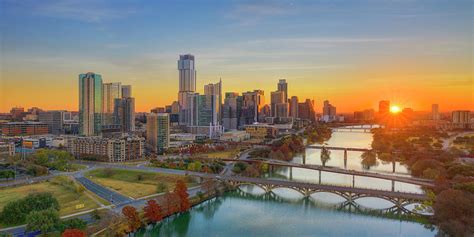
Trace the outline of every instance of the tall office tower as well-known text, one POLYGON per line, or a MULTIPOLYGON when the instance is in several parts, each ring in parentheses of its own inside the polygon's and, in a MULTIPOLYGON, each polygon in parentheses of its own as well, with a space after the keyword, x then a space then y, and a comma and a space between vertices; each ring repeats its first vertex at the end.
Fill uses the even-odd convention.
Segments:
POLYGON ((122 85, 121 94, 122 94, 122 98, 127 98, 132 97, 132 89, 131 85, 122 85))
POLYGON ((262 107, 263 107, 265 103, 264 92, 263 90, 255 90, 252 92, 244 92, 242 95, 243 98, 242 107, 241 121, 242 125, 252 124, 260 121, 259 116, 260 111, 262 107))
POLYGON ((204 94, 207 95, 212 95, 215 101, 213 102, 214 108, 213 112, 215 113, 215 116, 213 116, 213 125, 223 124, 222 123, 222 110, 221 112, 222 104, 222 80, 220 79, 218 83, 212 84, 213 83, 204 86, 204 94))
POLYGON ((39 122, 46 123, 48 126, 48 132, 51 134, 56 134, 54 135, 62 134, 64 131, 63 127, 64 115, 65 111, 61 111, 59 110, 57 111, 43 111, 39 112, 38 117, 39 122))
POLYGON ((335 120, 336 120, 336 107, 330 104, 328 100, 326 100, 324 101, 323 112, 323 121, 327 122, 331 122, 335 120))
POLYGON ((163 153, 165 149, 169 148, 170 138, 169 133, 170 135, 170 128, 169 124, 170 124, 169 114, 165 113, 160 113, 158 114, 152 113, 147 115, 147 121, 146 130, 147 142, 151 150, 159 154, 163 153))
POLYGON ((184 55, 180 55, 178 62, 179 78, 179 85, 178 102, 182 108, 186 108, 186 94, 192 93, 196 91, 196 78, 195 61, 195 57, 189 53, 184 55))
POLYGON ((289 113, 289 104, 287 103, 278 103, 280 104, 276 104, 275 109, 276 109, 275 113, 275 117, 278 118, 287 118, 289 113))
POLYGON ((314 101, 310 100, 311 99, 306 99, 305 102, 301 103, 298 103, 298 118, 303 119, 309 120, 314 122, 316 120, 316 116, 314 106, 314 101))
POLYGON ((292 96, 290 100, 289 110, 289 116, 293 118, 298 118, 298 97, 296 96, 292 96))
POLYGON ((437 104, 432 104, 431 119, 434 120, 439 120, 440 118, 439 109, 439 105, 437 104))
POLYGON ((208 134, 209 138, 214 138, 219 136, 222 132, 222 127, 219 123, 215 124, 217 114, 215 110, 216 106, 215 105, 216 100, 214 95, 199 95, 197 92, 192 94, 188 94, 186 102, 189 108, 185 110, 186 121, 187 119, 187 128, 188 132, 195 134, 208 134))
POLYGON ((131 97, 128 97, 124 98, 119 98, 115 99, 114 108, 114 116, 115 120, 114 123, 120 126, 121 131, 124 132, 130 132, 135 131, 135 99, 131 97))
POLYGON ((272 117, 280 117, 277 113, 277 105, 285 103, 285 92, 283 91, 274 91, 276 92, 271 92, 271 109, 272 117))
POLYGON ((288 82, 287 84, 286 79, 280 79, 278 83, 277 90, 278 91, 284 92, 284 99, 285 103, 288 102, 288 82))
POLYGON ((102 79, 101 75, 88 72, 88 73, 79 75, 79 131, 80 135, 90 136, 99 135, 101 134, 102 124, 102 118, 103 100, 102 92, 103 94, 102 85, 102 79))
POLYGON ((223 125, 226 130, 234 130, 238 129, 242 105, 242 98, 238 93, 234 92, 228 92, 224 94, 226 95, 225 96, 223 108, 223 125))
POLYGON ((103 107, 102 112, 102 121, 103 119, 102 125, 103 127, 108 128, 116 127, 114 115, 114 100, 122 97, 122 92, 121 83, 117 82, 119 83, 103 83, 102 104, 103 107))
POLYGON ((380 115, 385 115, 389 114, 390 110, 390 101, 386 100, 383 100, 379 101, 379 111, 378 111, 380 115))

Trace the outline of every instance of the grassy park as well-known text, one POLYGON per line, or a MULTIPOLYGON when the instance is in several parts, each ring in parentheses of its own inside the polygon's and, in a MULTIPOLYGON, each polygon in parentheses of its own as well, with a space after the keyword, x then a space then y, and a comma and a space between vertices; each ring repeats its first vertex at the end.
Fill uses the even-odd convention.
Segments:
POLYGON ((76 191, 54 182, 50 182, 46 181, 46 182, 37 183, 33 184, 14 187, 0 189, 0 211, 9 202, 23 198, 32 193, 49 192, 58 200, 60 207, 59 214, 62 216, 96 208, 100 206, 91 198, 93 195, 83 190, 79 192, 76 191))
MULTIPOLYGON (((165 174, 160 174, 149 172, 115 169, 97 169, 87 172, 86 177, 97 183, 110 188, 124 195, 134 198, 138 198, 154 194, 159 192, 163 192, 174 189, 175 184, 178 179, 184 179, 184 176, 165 174)), ((188 187, 194 186, 197 184, 185 179, 188 187)))

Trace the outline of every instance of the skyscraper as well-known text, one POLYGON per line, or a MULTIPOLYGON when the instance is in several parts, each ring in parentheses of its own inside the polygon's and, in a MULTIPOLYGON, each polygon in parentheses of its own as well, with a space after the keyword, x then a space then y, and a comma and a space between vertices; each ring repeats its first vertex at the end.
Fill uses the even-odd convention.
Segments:
POLYGON ((242 108, 241 121, 242 125, 251 124, 255 123, 260 121, 259 116, 260 111, 262 107, 263 107, 265 103, 264 92, 263 90, 255 90, 251 92, 244 92, 242 95, 243 99, 242 108))
POLYGON ((114 108, 114 115, 115 121, 114 123, 120 126, 122 132, 130 132, 135 131, 135 99, 131 97, 126 97, 128 98, 119 98, 115 99, 114 108))
POLYGON ((297 118, 298 118, 298 97, 296 96, 292 96, 290 100, 290 114, 289 112, 290 117, 297 118))
POLYGON ((242 103, 242 98, 238 93, 234 92, 228 92, 224 94, 226 95, 225 96, 223 108, 223 125, 225 129, 230 130, 234 130, 238 129, 241 111, 242 103))
POLYGON ((101 75, 88 72, 88 73, 79 75, 79 131, 81 135, 90 136, 97 135, 101 135, 102 119, 102 111, 103 107, 102 100, 102 79, 101 75))
POLYGON ((102 104, 103 107, 102 112, 102 126, 106 127, 107 128, 116 127, 115 120, 117 120, 113 117, 114 113, 114 100, 122 97, 122 89, 120 81, 115 83, 103 83, 102 104))
POLYGON ((331 104, 330 104, 328 100, 326 100, 324 101, 323 112, 323 121, 327 122, 331 122, 335 120, 336 120, 336 107, 331 104))
POLYGON ((283 91, 274 91, 276 92, 271 92, 271 109, 272 117, 279 117, 277 113, 277 105, 285 103, 285 92, 283 91))
POLYGON ((178 101, 181 107, 184 108, 186 107, 186 94, 192 93, 196 91, 196 78, 195 61, 195 57, 189 53, 184 55, 180 55, 178 62, 179 78, 179 86, 178 101))
POLYGON ((170 129, 169 125, 170 121, 169 118, 169 114, 165 113, 160 113, 158 114, 152 113, 147 115, 147 130, 146 134, 147 138, 147 142, 151 150, 159 154, 163 153, 165 149, 169 147, 170 138, 169 133, 170 135, 170 129))
POLYGON ((389 114, 390 110, 390 101, 386 100, 383 100, 379 101, 379 111, 378 111, 380 115, 385 115, 389 114))
POLYGON ((277 90, 278 91, 284 92, 284 100, 286 104, 288 101, 288 85, 286 81, 286 79, 280 79, 278 83, 277 90))
POLYGON ((309 120, 314 122, 316 120, 316 116, 314 106, 314 101, 310 100, 311 99, 306 99, 305 102, 301 103, 298 103, 298 118, 303 119, 309 120))
POLYGON ((207 95, 212 95, 214 100, 213 105, 214 107, 213 112, 215 113, 213 116, 213 125, 223 124, 222 123, 222 110, 221 112, 222 104, 222 80, 220 79, 221 80, 217 83, 213 84, 212 83, 204 86, 204 94, 207 95))
POLYGON ((48 125, 48 129, 49 133, 54 134, 56 135, 61 134, 64 132, 63 125, 63 116, 65 111, 62 111, 58 110, 56 111, 43 111, 39 112, 38 117, 39 122, 45 123, 48 125))
POLYGON ((122 85, 122 98, 127 98, 132 97, 132 89, 131 85, 122 85))
POLYGON ((434 120, 438 120, 440 119, 439 110, 439 105, 437 104, 432 104, 431 119, 434 120))

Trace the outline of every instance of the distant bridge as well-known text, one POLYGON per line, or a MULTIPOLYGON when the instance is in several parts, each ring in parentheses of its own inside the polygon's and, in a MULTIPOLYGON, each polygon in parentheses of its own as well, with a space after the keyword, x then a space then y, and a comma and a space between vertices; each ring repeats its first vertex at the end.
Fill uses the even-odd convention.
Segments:
POLYGON ((354 151, 365 152, 370 151, 373 149, 363 148, 345 147, 328 146, 314 145, 307 145, 306 148, 315 149, 322 149, 323 147, 330 150, 342 150, 346 152, 349 151, 354 151))

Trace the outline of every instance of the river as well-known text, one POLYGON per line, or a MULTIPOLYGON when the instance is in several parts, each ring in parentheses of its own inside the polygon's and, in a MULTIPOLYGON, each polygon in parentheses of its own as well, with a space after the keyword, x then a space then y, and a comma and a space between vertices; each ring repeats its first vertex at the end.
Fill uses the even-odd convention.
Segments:
MULTIPOLYGON (((384 210, 394 205, 386 200, 376 198, 361 198, 356 201, 360 208, 366 211, 354 211, 351 206, 343 206, 345 199, 333 193, 317 193, 306 199, 298 192, 283 188, 275 189, 273 193, 266 194, 259 188, 255 186, 242 186, 239 190, 226 193, 222 196, 203 203, 193 208, 187 213, 170 218, 155 226, 137 233, 137 236, 434 236, 437 232, 427 228, 422 224, 374 214, 366 210, 384 210)), ((395 163, 395 173, 391 162, 386 163, 378 160, 375 165, 368 167, 361 164, 361 152, 348 151, 346 167, 344 164, 344 151, 331 151, 331 159, 325 165, 349 169, 399 175, 409 175, 407 169, 399 163, 395 163)), ((369 148, 372 140, 372 134, 359 132, 340 131, 334 132, 327 146, 369 148)), ((297 181, 314 182, 320 182, 318 171, 293 168, 277 168, 266 178, 277 179, 289 179, 297 181)), ((356 177, 354 186, 390 190, 392 186, 392 181, 363 177, 356 177)), ((352 185, 352 176, 340 174, 321 172, 321 183, 327 184, 352 185)), ((304 158, 307 164, 321 164, 320 157, 320 150, 314 149, 307 149, 304 155, 297 155, 292 162, 302 163, 304 158)), ((421 188, 415 185, 405 184, 395 182, 395 191, 422 193, 421 188)), ((406 209, 412 209, 415 205, 409 205, 406 209)))

